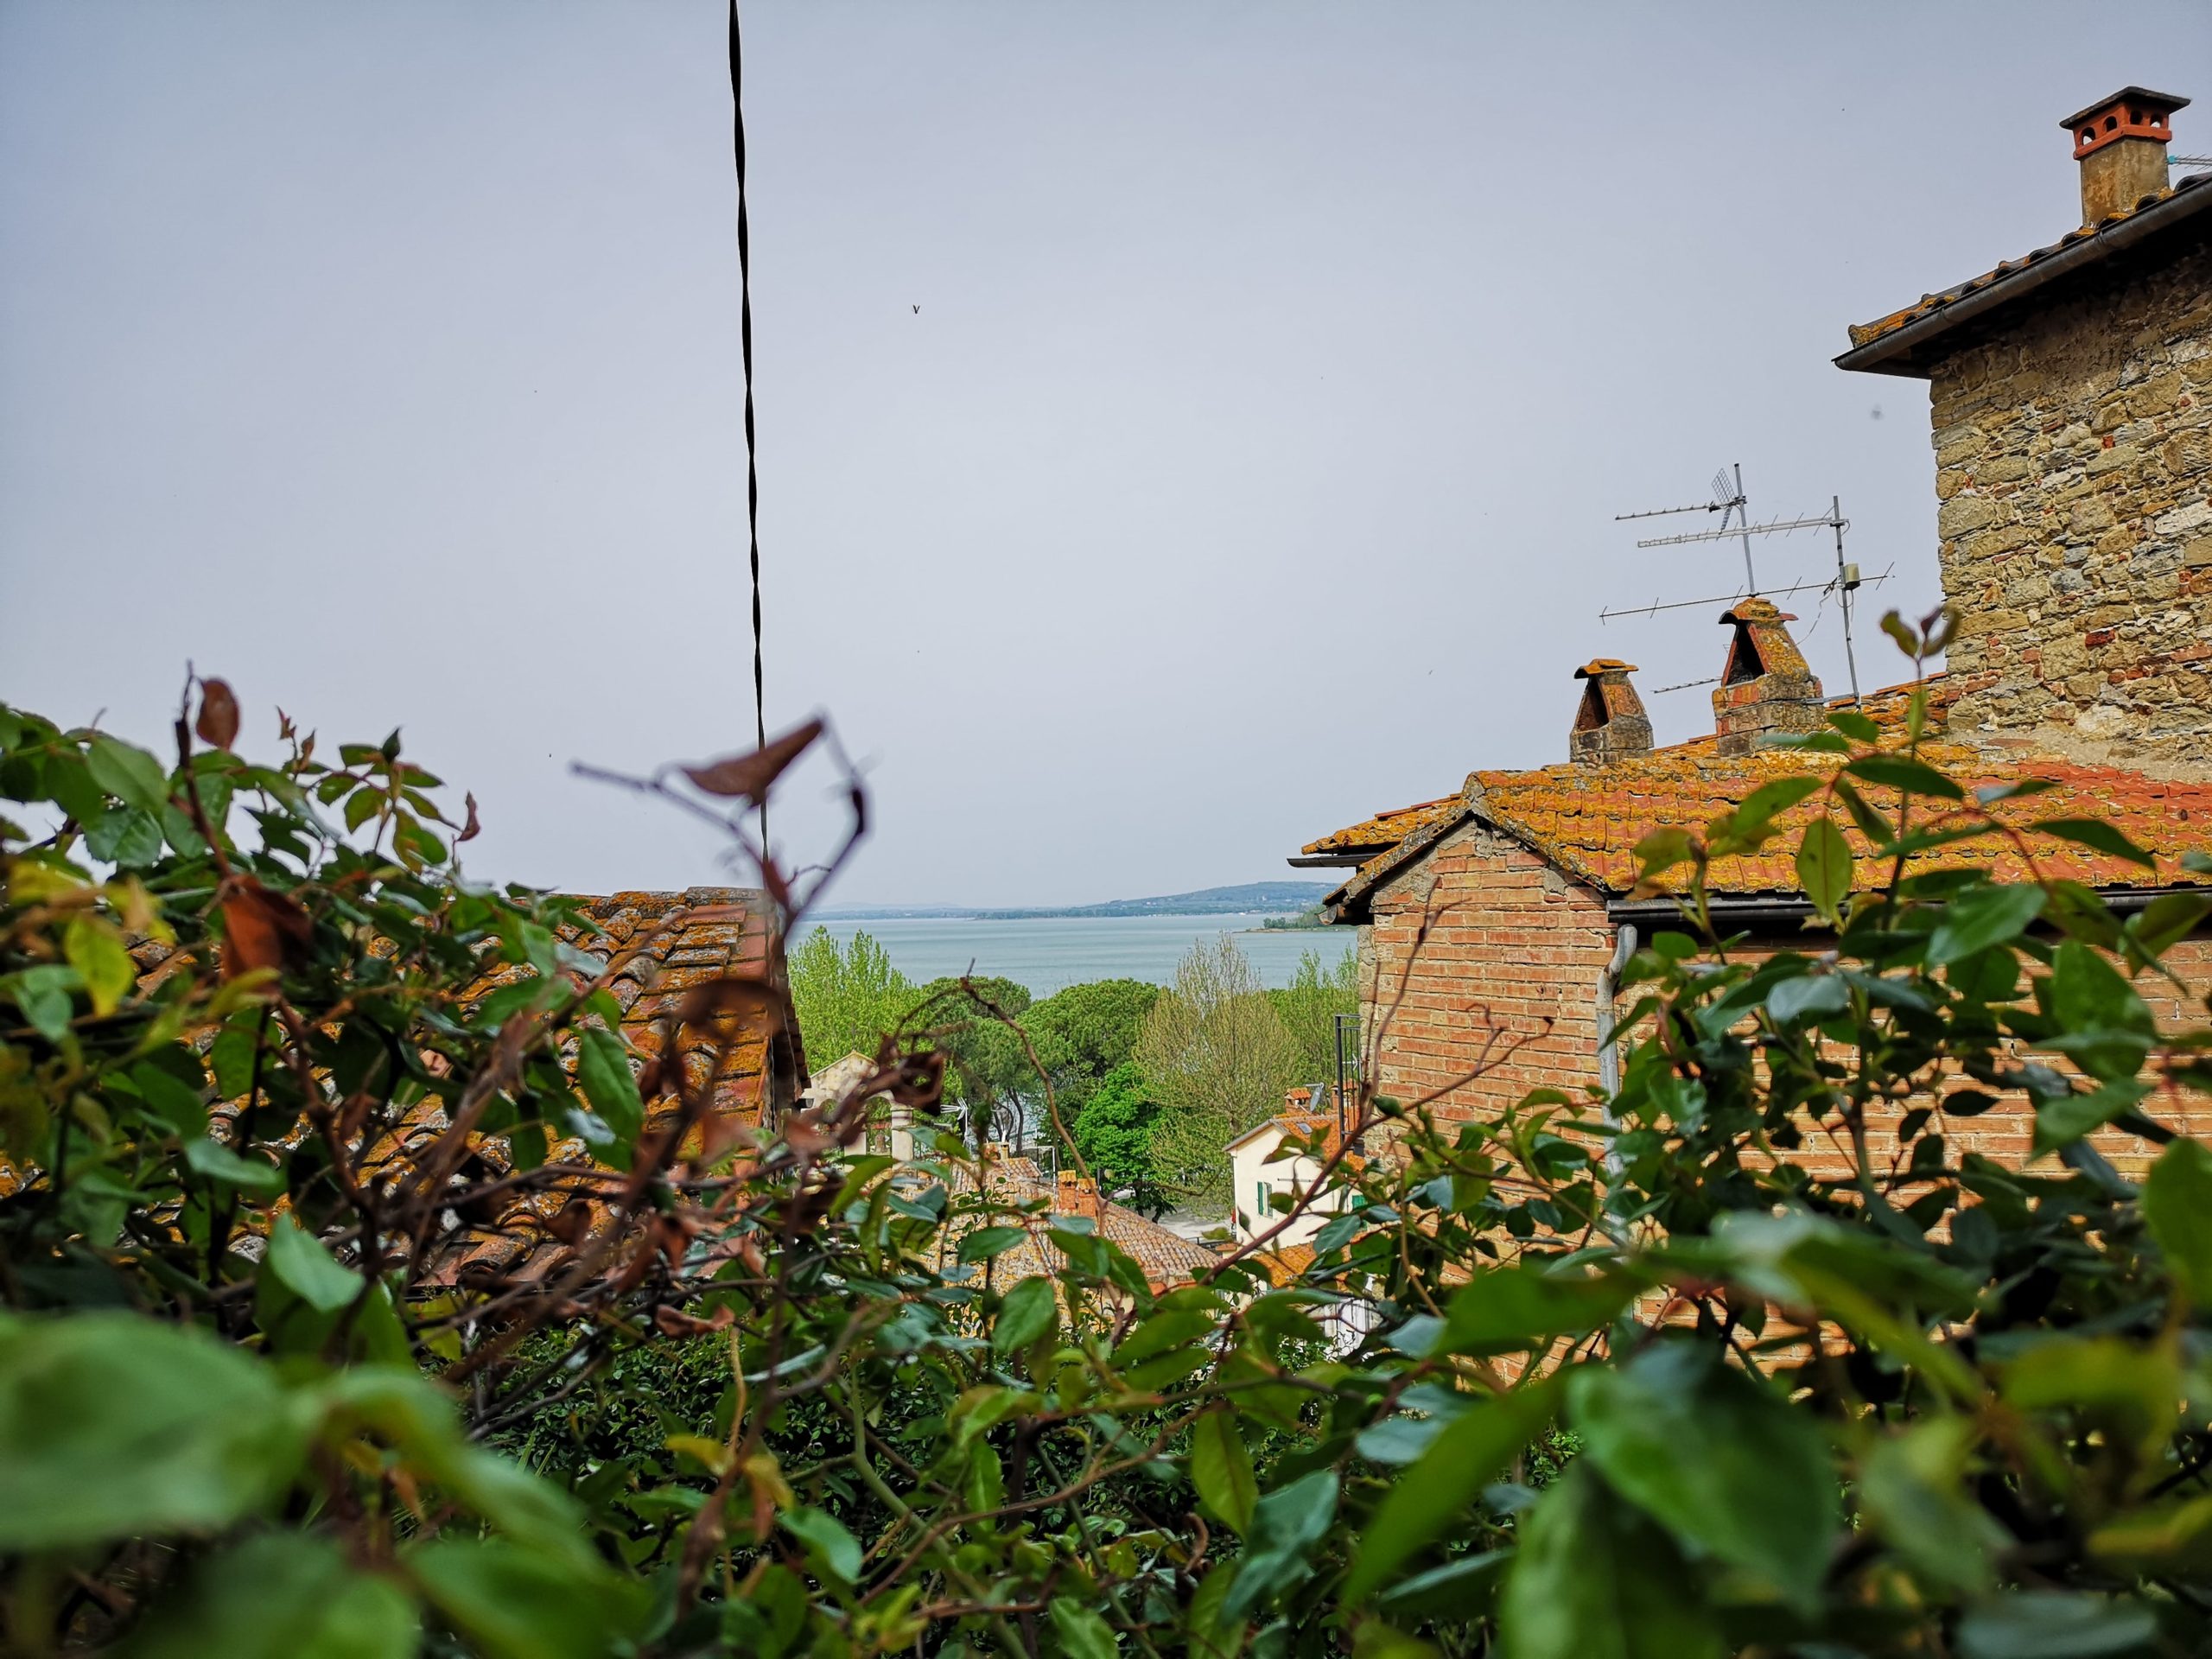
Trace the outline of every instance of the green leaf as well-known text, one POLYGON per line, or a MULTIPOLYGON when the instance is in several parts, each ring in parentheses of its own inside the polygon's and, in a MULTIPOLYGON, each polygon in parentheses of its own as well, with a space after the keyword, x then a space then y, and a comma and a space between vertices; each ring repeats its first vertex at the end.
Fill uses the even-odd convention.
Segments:
POLYGON ((1050 1616, 1063 1653, 1069 1659, 1116 1659, 1119 1647, 1112 1630, 1097 1613, 1071 1598, 1054 1598, 1050 1605, 1050 1616))
POLYGON ((2150 1084, 2127 1078, 2104 1083, 2090 1092, 2069 1094, 2037 1102, 2031 1155, 2038 1157, 2071 1144, 2136 1109, 2150 1091, 2150 1084))
POLYGON ((118 806, 108 810, 86 829, 85 846, 92 856, 122 868, 143 868, 159 859, 164 843, 161 823, 156 815, 137 807, 118 806))
POLYGON ((2157 1033, 2153 1015, 2124 976, 2097 951, 2077 940, 2068 939, 2053 952, 2049 986, 2050 1011, 2057 1023, 2059 1036, 2039 1046, 2056 1048, 2093 1077, 2111 1082, 2132 1078, 2142 1065, 2157 1033))
POLYGON ((1963 1659, 2091 1659, 2131 1653, 2151 1643, 2158 1624, 2153 1610, 2139 1603, 2053 1592, 2030 1592, 2009 1595, 1969 1611, 1959 1625, 1958 1650, 1963 1659))
POLYGON ((200 1659, 213 1654, 226 1659, 411 1659, 420 1643, 419 1618, 410 1597, 393 1580, 355 1572, 335 1541, 293 1532, 264 1534, 198 1563, 181 1594, 166 1597, 121 1649, 122 1659, 200 1659))
POLYGON ((266 1260, 269 1268, 281 1282, 321 1313, 336 1313, 353 1304, 365 1287, 360 1274, 338 1262, 320 1241, 302 1230, 289 1214, 278 1217, 269 1235, 266 1260))
POLYGON ((1853 823, 1876 849, 1889 849, 1896 841, 1895 829, 1866 800, 1847 779, 1839 776, 1831 780, 1831 790, 1835 798, 1842 802, 1853 823))
POLYGON ((1821 779, 1810 775, 1776 779, 1756 787, 1733 811, 1726 821, 1728 834, 1736 840, 1755 842, 1764 839, 1772 818, 1821 788, 1821 779))
POLYGON ((2138 846, 2113 825, 2098 819, 2058 817, 2037 821, 2032 827, 2036 830, 2154 871, 2157 867, 2155 857, 2138 846))
POLYGON ((2146 957, 2155 960, 2190 933, 2212 909, 2212 896, 2196 893, 2168 893, 2155 899, 2126 924, 2126 931, 2146 957))
POLYGON ((343 816, 346 828, 351 833, 376 815, 388 798, 378 789, 365 785, 356 790, 347 800, 343 816))
POLYGON ((1941 966, 2018 938, 2044 910, 2047 896, 2044 888, 2031 885, 1990 885, 1970 888, 1943 907, 1925 957, 1929 966, 1941 966))
POLYGON ((1766 1005, 1770 1018, 1776 1027, 1783 1027, 1810 1019, 1816 1020, 1845 1012, 1850 1007, 1850 983, 1838 976, 1805 974, 1777 982, 1767 994, 1766 1005))
POLYGON ((1541 1435, 1554 1411, 1556 1387, 1549 1379, 1478 1404, 1443 1427, 1417 1463, 1402 1473, 1361 1531, 1359 1552, 1343 1592, 1346 1603, 1357 1605, 1446 1531, 1452 1521, 1521 1451, 1541 1435))
POLYGON ((2212 1150, 2193 1138, 2183 1137, 2171 1143, 2152 1166, 2145 1179, 2140 1203, 2142 1212, 2165 1258, 2169 1271, 2197 1307, 2212 1303, 2212 1150))
POLYGON ((1020 1281, 1006 1291, 991 1334, 992 1349, 1001 1356, 1027 1349, 1056 1330, 1058 1318, 1054 1281, 1041 1276, 1020 1281))
POLYGON ((1959 785, 1931 766, 1901 755, 1878 754, 1864 756, 1846 765, 1846 772, 1872 784, 1896 788, 1909 794, 1955 801, 1964 800, 1964 791, 1959 785))
POLYGON ((1613 1318, 1635 1296, 1635 1283, 1621 1275, 1592 1275, 1577 1268, 1549 1272, 1541 1260, 1525 1260, 1511 1267, 1485 1271, 1455 1293, 1447 1309, 1443 1345, 1452 1351, 1471 1354, 1499 1353, 1521 1349, 1562 1333, 1587 1332, 1613 1318))
POLYGON ((626 1149, 633 1144, 643 1126, 644 1109, 627 1048, 619 1035, 596 1027, 587 1027, 579 1033, 577 1071, 579 1083, 598 1116, 613 1130, 619 1144, 626 1149))
POLYGON ((957 1255, 961 1262, 972 1263, 995 1257, 1023 1243, 1028 1236, 1025 1229, 1011 1226, 988 1226, 974 1230, 962 1236, 957 1255))
POLYGON ((1859 711, 1849 709, 1833 709, 1827 715, 1828 723, 1835 729, 1861 743, 1874 743, 1879 740, 1880 728, 1873 720, 1859 711))
POLYGON ((0 1551, 73 1548, 143 1535, 212 1533, 269 1505, 289 1484, 306 1453, 306 1421, 269 1367, 202 1332, 127 1313, 101 1313, 0 1319, 0 1551))
POLYGON ((1570 1423, 1607 1483, 1700 1554, 1708 1554, 1764 1580, 1808 1614, 1816 1606, 1832 1542, 1840 1524, 1836 1476, 1829 1452, 1812 1420, 1700 1345, 1675 1339, 1656 1343, 1623 1366, 1578 1368, 1569 1377, 1570 1423))
POLYGON ((1833 820, 1824 816, 1807 826, 1795 861, 1800 887, 1820 915, 1833 924, 1851 889, 1854 859, 1845 836, 1833 820))
POLYGON ((197 1091, 161 1065, 147 1059, 132 1067, 130 1075, 149 1111, 183 1137, 204 1138, 208 1122, 207 1111, 197 1091))
POLYGON ((63 951, 69 964, 76 969, 89 995, 94 1015, 101 1018, 114 1012, 136 983, 137 969, 116 926, 104 918, 81 912, 71 918, 64 933, 63 951))
POLYGON ((186 1162, 193 1170, 209 1179, 263 1196, 272 1196, 284 1188, 284 1172, 261 1160, 244 1157, 214 1140, 203 1138, 186 1141, 183 1147, 186 1162))
POLYGON ((1486 1614, 1499 1582, 1513 1557, 1513 1551, 1499 1549, 1464 1557, 1401 1581, 1376 1599, 1378 1611, 1395 1616, 1425 1618, 1447 1614, 1461 1619, 1486 1614))
POLYGON ((852 1533, 835 1516, 821 1510, 803 1507, 784 1511, 779 1518, 784 1528, 807 1546, 817 1565, 849 1586, 858 1582, 862 1573, 864 1557, 861 1545, 852 1533))
POLYGON ((1695 1576, 1666 1534, 1609 1491, 1596 1470, 1578 1458, 1520 1524, 1520 1542, 1500 1594, 1499 1618, 1503 1650, 1514 1659, 1719 1659, 1724 1650, 1720 1631, 1697 1592, 1695 1576))
POLYGON ((492 1659, 604 1659, 642 1612, 637 1585, 578 1568, 573 1560, 541 1554, 505 1541, 441 1540, 411 1553, 403 1562, 428 1599, 477 1652, 492 1659))
POLYGON ((1242 1535, 1250 1532, 1258 1488, 1250 1454, 1236 1427, 1233 1412, 1217 1410, 1201 1417, 1194 1427, 1190 1464, 1192 1479, 1200 1497, 1215 1515, 1242 1535))
POLYGON ((68 1031, 74 1013, 71 993, 81 984, 75 969, 61 964, 46 963, 26 968, 1 980, 27 1020, 51 1043, 60 1043, 68 1031))
POLYGON ((1976 1432, 1971 1421, 1959 1415, 1931 1418, 1898 1433, 1879 1436, 1860 1462, 1856 1492, 1859 1508, 1921 1576, 1942 1591, 1969 1596, 1985 1592, 1994 1584, 1994 1559, 2011 1540, 1967 1486, 1976 1432))
POLYGON ((1633 851, 1640 877, 1648 879, 1694 858, 1693 839, 1687 830, 1670 827, 1654 830, 1636 842, 1633 851))
POLYGON ((108 793, 143 811, 158 815, 168 803, 170 792, 168 771, 150 753, 102 734, 92 738, 85 760, 94 783, 108 793))
POLYGON ((1333 1523, 1339 1497, 1336 1471, 1324 1467, 1262 1497, 1255 1505, 1253 1525, 1238 1574, 1225 1599, 1224 1615, 1235 1621, 1302 1581, 1313 1572, 1309 1555, 1333 1523))

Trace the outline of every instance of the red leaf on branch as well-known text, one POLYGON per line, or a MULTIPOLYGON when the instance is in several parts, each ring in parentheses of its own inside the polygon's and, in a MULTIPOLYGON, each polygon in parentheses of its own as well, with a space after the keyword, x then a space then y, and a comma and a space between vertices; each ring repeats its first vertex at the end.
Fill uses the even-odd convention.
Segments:
POLYGON ((232 747, 240 727, 239 708, 232 688, 222 678, 208 678, 201 680, 201 702, 194 729, 200 739, 213 747, 227 750, 232 747))
POLYGON ((466 813, 466 824, 456 837, 456 844, 474 839, 481 832, 477 804, 472 791, 465 796, 466 813))
POLYGON ((220 890, 220 904, 226 938, 222 965, 226 979, 260 969, 280 969, 303 961, 312 938, 312 918, 295 898, 270 890, 250 875, 234 874, 225 880, 220 890))
POLYGON ((763 801, 778 777, 820 736, 824 728, 820 719, 811 719, 751 753, 715 760, 697 767, 687 766, 680 768, 696 786, 709 793, 726 797, 751 797, 757 804, 763 801))

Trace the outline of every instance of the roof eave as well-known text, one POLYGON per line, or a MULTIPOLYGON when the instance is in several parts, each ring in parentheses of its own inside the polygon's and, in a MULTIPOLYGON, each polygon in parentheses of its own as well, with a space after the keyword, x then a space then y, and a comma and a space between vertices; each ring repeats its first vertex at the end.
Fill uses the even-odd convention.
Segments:
POLYGON ((1833 359, 1839 369, 1926 378, 1933 366, 1919 353, 1955 329, 2051 282, 2103 259, 2212 207, 2212 188, 2177 187, 2165 200, 2101 227, 2068 247, 1993 280, 1987 285, 1947 303, 1833 359))

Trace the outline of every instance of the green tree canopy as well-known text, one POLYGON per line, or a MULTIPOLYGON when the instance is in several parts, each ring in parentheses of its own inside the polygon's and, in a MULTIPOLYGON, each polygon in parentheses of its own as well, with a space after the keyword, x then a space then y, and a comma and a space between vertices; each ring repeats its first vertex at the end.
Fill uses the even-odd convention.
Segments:
POLYGON ((1071 985, 1031 1005, 1022 1020, 1052 1087, 1063 1123, 1071 1127, 1102 1081, 1132 1056, 1144 1020, 1160 995, 1160 987, 1144 982, 1120 977, 1071 985))
POLYGON ((825 927, 816 926, 789 954, 788 963, 792 997, 810 1064, 818 1070, 852 1052, 874 1056, 883 1036, 896 1030, 919 998, 916 988, 890 961, 881 944, 863 930, 842 946, 825 927))
POLYGON ((1296 1046, 1300 1082, 1333 1084, 1336 1079, 1336 1020, 1338 1015, 1357 1015, 1358 1007, 1357 957, 1349 949, 1328 960, 1319 950, 1303 951, 1291 985, 1268 991, 1268 995, 1296 1046))
POLYGON ((1194 943, 1179 965, 1174 984, 1154 1003, 1140 1035, 1135 1058, 1165 1108, 1153 1134, 1154 1158, 1164 1179, 1202 1204, 1226 1204, 1230 1175, 1223 1148, 1236 1135, 1280 1109, 1283 1092, 1299 1080, 1300 1051, 1243 950, 1225 934, 1194 943))
POLYGON ((940 977, 924 985, 915 1001, 914 1024, 946 1058, 945 1096, 965 1111, 972 1141, 978 1126, 988 1126, 990 1136, 1025 1143, 1029 1120, 1028 1102, 1038 1091, 1038 1075, 1015 1024, 1032 1004, 1031 992, 1019 982, 1000 976, 940 977))
POLYGON ((1134 1062, 1125 1061, 1109 1071, 1091 1091, 1074 1118, 1071 1131, 1077 1147, 1103 1191, 1134 1208, 1155 1217, 1172 1207, 1174 1197, 1160 1177, 1154 1159, 1153 1135, 1162 1109, 1152 1098, 1141 1070, 1134 1062))

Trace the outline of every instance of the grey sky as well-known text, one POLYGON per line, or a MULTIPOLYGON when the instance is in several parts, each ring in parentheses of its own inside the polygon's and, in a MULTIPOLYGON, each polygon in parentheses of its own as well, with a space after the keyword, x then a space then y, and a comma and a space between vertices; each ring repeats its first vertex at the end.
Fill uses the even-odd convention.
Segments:
MULTIPOLYGON (((1717 464, 1741 461, 1761 515, 1846 502, 1858 562, 1899 574, 1867 609, 1934 602, 1934 499, 1923 386, 1835 372, 1846 327, 2056 237, 2078 218, 2063 114, 2129 80, 2193 95, 2176 148, 2212 151, 2212 8, 2186 3, 1897 6, 834 5, 753 1, 747 29, 771 727, 825 706, 869 767, 880 827, 840 899, 1083 900, 1275 876, 1299 842, 1373 810, 1452 791, 1470 768, 1562 759, 1577 664, 1599 653, 1637 661, 1662 741, 1708 727, 1706 692, 1648 693, 1718 671, 1718 608, 1599 626, 1601 604, 1731 593, 1732 549, 1639 554, 1614 512, 1698 499, 1717 464)), ((712 843, 675 818, 566 775, 571 757, 632 767, 741 747, 751 732, 733 218, 721 10, 702 3, 9 3, 0 16, 0 697, 154 741, 190 658, 232 679, 264 742, 278 702, 333 742, 404 726, 413 753, 483 803, 478 873, 594 889, 716 880, 712 843)), ((1825 574, 1828 546, 1809 535, 1769 544, 1764 584, 1825 574)), ((809 776, 778 837, 817 848, 832 822, 809 776)), ((1798 628, 1832 690, 1845 681, 1835 615, 1798 628)), ((1869 626, 1859 654, 1870 681, 1900 664, 1869 626)))

